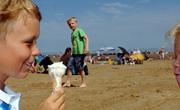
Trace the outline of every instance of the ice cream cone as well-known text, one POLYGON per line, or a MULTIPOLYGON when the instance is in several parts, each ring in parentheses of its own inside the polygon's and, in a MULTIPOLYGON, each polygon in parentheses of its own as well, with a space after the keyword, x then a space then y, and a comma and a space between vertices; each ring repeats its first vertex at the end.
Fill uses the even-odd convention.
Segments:
POLYGON ((62 85, 62 76, 65 74, 66 70, 66 66, 61 62, 56 62, 58 63, 53 63, 53 64, 48 66, 49 76, 50 76, 53 83, 53 91, 56 90, 56 89, 61 87, 62 85))

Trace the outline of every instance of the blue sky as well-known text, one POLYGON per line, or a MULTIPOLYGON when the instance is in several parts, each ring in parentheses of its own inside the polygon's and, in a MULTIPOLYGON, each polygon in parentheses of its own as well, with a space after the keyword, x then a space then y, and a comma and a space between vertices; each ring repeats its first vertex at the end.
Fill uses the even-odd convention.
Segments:
POLYGON ((65 48, 71 46, 71 42, 70 35, 71 31, 67 25, 66 20, 71 16, 75 16, 78 20, 80 28, 81 27, 86 31, 89 37, 90 41, 90 51, 98 49, 102 47, 110 46, 116 48, 119 46, 122 46, 128 49, 145 48, 160 48, 166 46, 166 43, 164 43, 164 34, 174 25, 180 21, 180 16, 179 12, 180 8, 180 0, 34 0, 39 7, 42 14, 43 18, 41 22, 41 33, 40 38, 38 42, 39 48, 44 52, 64 52, 65 48))

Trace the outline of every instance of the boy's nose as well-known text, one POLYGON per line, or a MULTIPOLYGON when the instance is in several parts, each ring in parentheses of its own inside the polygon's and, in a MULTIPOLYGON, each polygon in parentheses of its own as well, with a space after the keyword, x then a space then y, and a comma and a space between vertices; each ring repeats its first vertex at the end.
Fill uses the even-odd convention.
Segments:
POLYGON ((36 56, 40 54, 41 53, 39 48, 36 46, 33 48, 32 55, 35 56, 36 56))

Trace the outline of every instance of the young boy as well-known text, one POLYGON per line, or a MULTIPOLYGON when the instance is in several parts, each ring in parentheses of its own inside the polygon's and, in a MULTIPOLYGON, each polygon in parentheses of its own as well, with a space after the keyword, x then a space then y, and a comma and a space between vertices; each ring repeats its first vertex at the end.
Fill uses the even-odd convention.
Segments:
POLYGON ((176 25, 174 29, 173 31, 172 29, 173 36, 175 36, 174 45, 174 49, 175 59, 173 67, 174 67, 174 74, 175 74, 178 85, 180 88, 180 25, 176 25))
MULTIPOLYGON (((34 57, 40 53, 36 43, 39 35, 41 15, 37 6, 30 0, 0 0, 0 49, 1 53, 0 58, 0 110, 19 110, 20 94, 21 93, 16 93, 11 90, 7 85, 5 85, 6 80, 10 77, 19 78, 25 78, 28 74, 28 72, 32 66, 32 65, 34 61, 34 57)), ((62 88, 57 89, 59 90, 53 92, 53 94, 48 97, 44 102, 42 102, 38 108, 38 110, 64 110, 64 92, 62 88)))
POLYGON ((84 64, 84 60, 87 52, 89 51, 89 46, 88 48, 89 42, 88 37, 86 33, 80 28, 78 27, 78 23, 76 18, 74 17, 72 17, 68 19, 67 22, 68 25, 72 31, 71 35, 72 49, 72 57, 70 61, 68 62, 67 77, 68 77, 66 83, 62 86, 66 87, 70 87, 71 83, 72 69, 73 64, 78 71, 81 76, 81 80, 82 80, 80 87, 85 87, 87 86, 85 80, 84 64))

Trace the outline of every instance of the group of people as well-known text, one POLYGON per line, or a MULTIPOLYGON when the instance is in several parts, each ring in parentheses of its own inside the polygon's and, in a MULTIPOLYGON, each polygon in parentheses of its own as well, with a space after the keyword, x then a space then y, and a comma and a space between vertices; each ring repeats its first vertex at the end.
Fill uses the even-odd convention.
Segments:
MULTIPOLYGON (((19 78, 23 78, 27 77, 29 69, 31 69, 34 59, 40 52, 37 46, 37 39, 39 38, 40 28, 41 14, 38 7, 30 0, 0 0, 0 49, 1 53, 0 60, 0 110, 19 110, 19 104, 21 95, 20 93, 16 93, 8 87, 5 83, 9 77, 19 78)), ((67 71, 68 77, 66 82, 64 86, 70 86, 71 82, 71 75, 72 65, 76 67, 81 76, 82 81, 80 87, 86 87, 84 67, 84 61, 85 55, 88 51, 88 37, 86 33, 82 29, 78 27, 77 19, 75 17, 71 17, 67 22, 69 26, 72 30, 71 36, 72 44, 72 54, 66 62, 64 61, 68 68, 67 71)), ((65 106, 65 95, 62 87, 57 89, 45 100, 39 105, 38 110, 64 110, 65 106)), ((173 36, 175 36, 174 49, 175 56, 174 61, 174 71, 177 81, 180 87, 180 25, 177 25, 173 30, 173 36)))
MULTIPOLYGON (((67 66, 66 74, 67 76, 67 80, 63 86, 64 87, 70 87, 71 85, 71 79, 72 75, 80 75, 81 77, 81 82, 82 80, 80 87, 86 87, 85 75, 88 75, 88 68, 86 63, 85 62, 86 53, 88 52, 88 37, 86 33, 81 29, 77 27, 77 21, 75 17, 71 17, 67 22, 69 26, 73 31, 71 35, 72 35, 72 42, 73 48, 70 47, 66 48, 64 54, 60 57, 60 61, 62 61, 65 66, 67 66), (71 26, 72 25, 74 26, 71 26)), ((35 57, 35 62, 33 63, 32 70, 33 72, 42 73, 48 73, 48 65, 54 64, 53 63, 53 62, 49 56, 46 56, 43 58, 38 62, 38 56, 35 57)))
MULTIPOLYGON (((60 61, 62 61, 65 66, 67 66, 66 74, 67 76, 67 80, 63 86, 66 87, 70 87, 71 85, 71 80, 72 74, 74 75, 78 75, 78 73, 81 77, 81 82, 82 80, 80 87, 85 87, 87 86, 85 80, 85 75, 89 74, 88 73, 88 68, 85 62, 85 57, 89 50, 88 49, 88 37, 87 35, 81 28, 77 27, 78 25, 77 21, 75 17, 71 17, 67 22, 69 26, 72 30, 73 32, 71 33, 72 37, 71 36, 72 44, 72 48, 70 47, 66 48, 64 54, 60 57, 60 61)), ((39 57, 42 59, 39 62, 38 60, 38 56, 35 57, 35 61, 33 64, 32 72, 41 73, 48 73, 48 65, 54 64, 53 63, 53 62, 49 56, 45 56, 44 58, 39 57)))
MULTIPOLYGON (((37 5, 31 0, 0 0, 0 49, 2 52, 0 58, 0 110, 19 110, 20 104, 21 94, 17 93, 10 89, 5 83, 9 77, 20 78, 24 78, 28 76, 29 71, 32 67, 35 57, 41 53, 37 46, 37 40, 39 37, 40 32, 40 28, 41 14, 37 5)), ((65 86, 69 86, 70 84, 71 65, 74 64, 81 76, 82 81, 80 87, 87 87, 84 77, 85 76, 84 69, 84 61, 85 55, 88 51, 88 37, 86 33, 82 29, 77 27, 78 25, 77 21, 75 17, 71 17, 67 22, 69 26, 72 30, 71 38, 72 42, 72 59, 67 62, 63 63, 66 63, 68 67, 67 72, 69 76, 65 86)), ((65 106, 65 96, 63 86, 53 91, 53 94, 49 94, 51 95, 39 105, 38 110, 64 110, 65 106)))
POLYGON ((117 53, 117 55, 116 60, 117 64, 143 64, 143 62, 145 59, 145 55, 140 52, 140 50, 136 51, 134 51, 130 53, 117 53))

